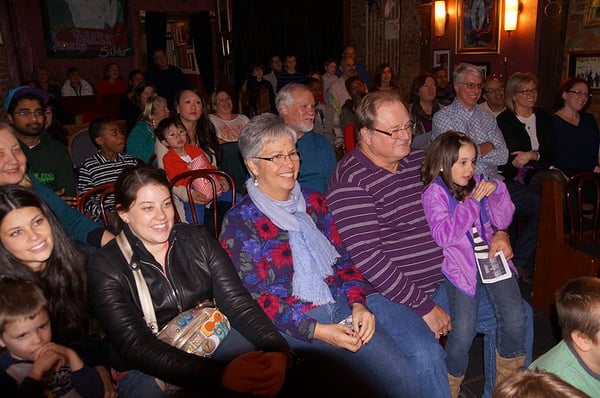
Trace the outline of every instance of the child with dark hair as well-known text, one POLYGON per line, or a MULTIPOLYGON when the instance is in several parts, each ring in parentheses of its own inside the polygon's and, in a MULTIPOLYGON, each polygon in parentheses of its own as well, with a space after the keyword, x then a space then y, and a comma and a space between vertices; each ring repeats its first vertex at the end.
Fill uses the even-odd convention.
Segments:
MULTIPOLYGON (((428 147, 421 168, 421 173, 425 186, 422 197, 425 214, 433 238, 443 251, 442 272, 445 276, 452 328, 446 345, 448 376, 452 397, 457 398, 468 365, 469 351, 476 333, 476 320, 481 295, 486 292, 496 315, 498 336, 496 351, 496 384, 509 377, 525 364, 525 337, 526 319, 523 309, 519 287, 516 280, 516 270, 510 260, 494 250, 491 239, 495 231, 506 229, 512 221, 514 206, 503 182, 474 175, 477 156, 477 146, 471 138, 460 132, 448 131, 435 139, 428 147)), ((414 121, 403 128, 414 128, 414 121)))
POLYGON ((543 370, 554 374, 592 397, 600 397, 600 279, 595 277, 579 277, 566 283, 556 294, 556 308, 563 339, 555 346, 531 364, 529 368, 543 370))
MULTIPOLYGON (((79 169, 77 190, 79 196, 92 189, 101 185, 114 182, 125 167, 131 167, 136 166, 140 163, 139 159, 124 152, 125 148, 125 136, 118 126, 115 121, 107 117, 104 117, 93 120, 90 124, 88 129, 91 141, 100 149, 97 153, 85 160, 79 169)), ((95 221, 102 221, 100 198, 100 194, 89 200, 86 204, 86 210, 92 217, 95 221)), ((111 193, 105 200, 105 209, 111 211, 114 207, 114 197, 111 193)))
POLYGON ((47 301, 41 289, 29 282, 5 280, 0 283, 0 346, 7 348, 0 356, 0 390, 7 396, 42 396, 65 397, 74 395, 85 397, 102 397, 104 393, 102 381, 97 371, 85 365, 77 353, 68 347, 53 343, 47 301))
MULTIPOLYGON (((217 169, 211 163, 205 152, 197 146, 189 144, 186 130, 184 125, 178 117, 171 117, 162 120, 158 125, 155 133, 157 138, 164 146, 168 148, 168 152, 163 157, 163 166, 170 181, 179 174, 190 170, 207 169, 217 169)), ((217 190, 217 195, 220 201, 231 202, 231 193, 230 188, 226 180, 219 178, 214 180, 217 190)), ((212 198, 212 186, 210 182, 199 178, 192 182, 194 189, 205 197, 212 198)), ((197 223, 203 224, 205 217, 205 205, 194 203, 197 217, 197 223)), ((184 210, 187 223, 194 223, 189 202, 184 202, 184 210)), ((176 186, 181 186, 186 184, 187 180, 180 180, 176 186)))

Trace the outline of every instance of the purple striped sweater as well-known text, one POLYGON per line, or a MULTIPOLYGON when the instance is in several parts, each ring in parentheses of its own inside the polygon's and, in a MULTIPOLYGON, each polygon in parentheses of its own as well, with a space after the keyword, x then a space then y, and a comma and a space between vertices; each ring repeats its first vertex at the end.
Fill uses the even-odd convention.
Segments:
POLYGON ((424 151, 414 150, 399 162, 398 171, 394 174, 376 165, 357 148, 338 163, 331 177, 327 194, 327 200, 343 242, 356 266, 368 282, 367 294, 378 292, 390 300, 410 307, 422 316, 433 310, 434 303, 430 296, 444 279, 441 271, 442 251, 433 240, 426 220, 421 200, 423 185, 420 175, 420 167, 424 157, 424 151))

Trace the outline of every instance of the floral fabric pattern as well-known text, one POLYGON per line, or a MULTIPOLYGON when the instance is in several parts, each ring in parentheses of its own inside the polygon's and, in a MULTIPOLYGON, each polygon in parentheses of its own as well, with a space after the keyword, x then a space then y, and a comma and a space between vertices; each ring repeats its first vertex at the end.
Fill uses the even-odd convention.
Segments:
MULTIPOLYGON (((280 331, 298 339, 311 341, 317 321, 304 313, 316 307, 312 302, 304 301, 292 295, 293 261, 288 232, 280 229, 255 206, 250 197, 246 197, 228 212, 223 222, 220 242, 230 257, 245 287, 259 304, 280 331)), ((317 192, 302 190, 307 206, 306 211, 321 232, 325 235, 340 254, 338 261, 334 265, 334 275, 326 279, 334 299, 343 294, 347 297, 349 306, 355 303, 366 305, 366 300, 362 276, 353 264, 342 243, 331 214, 328 210, 325 198, 317 192)))

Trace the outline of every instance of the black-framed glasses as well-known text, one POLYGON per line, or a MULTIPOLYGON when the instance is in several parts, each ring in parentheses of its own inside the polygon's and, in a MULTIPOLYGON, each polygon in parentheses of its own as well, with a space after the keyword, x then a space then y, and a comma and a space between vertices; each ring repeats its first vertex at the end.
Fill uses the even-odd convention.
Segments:
POLYGON ((476 89, 481 89, 485 86, 481 83, 475 83, 469 82, 467 83, 455 83, 461 85, 462 85, 466 87, 471 90, 476 89))
POLYGON ((590 93, 586 91, 576 90, 567 90, 568 93, 570 93, 574 94, 579 97, 592 97, 592 93, 590 93))
POLYGON ((253 157, 253 159, 258 159, 268 161, 273 163, 277 165, 281 165, 284 164, 287 159, 291 160, 292 162, 296 162, 300 160, 301 158, 301 153, 298 151, 294 151, 287 154, 281 154, 270 157, 253 157))
POLYGON ((375 131, 388 136, 394 139, 402 138, 401 137, 401 133, 408 131, 411 135, 413 131, 415 126, 415 121, 411 120, 403 127, 397 128, 392 131, 388 131, 375 128, 371 129, 375 131))
POLYGON ((520 93, 527 96, 530 95, 536 94, 538 93, 538 89, 536 88, 534 89, 524 89, 517 91, 520 93))
POLYGON ((32 115, 34 115, 36 117, 40 117, 45 116, 46 112, 43 110, 37 110, 33 111, 26 109, 24 110, 15 111, 15 115, 16 114, 22 117, 29 117, 32 115))

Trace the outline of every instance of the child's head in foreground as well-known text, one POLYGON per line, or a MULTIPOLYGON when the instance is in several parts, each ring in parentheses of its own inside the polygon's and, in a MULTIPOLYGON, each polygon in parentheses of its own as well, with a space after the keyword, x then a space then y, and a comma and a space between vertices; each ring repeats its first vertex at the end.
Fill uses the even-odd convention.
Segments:
POLYGON ((582 339, 587 339, 590 344, 600 347, 600 279, 595 277, 578 277, 566 283, 556 294, 556 308, 563 339, 571 346, 578 343, 582 339))
POLYGON ((557 376, 551 373, 535 370, 523 369, 501 382, 493 391, 492 398, 589 398, 589 396, 561 379, 557 376))
POLYGON ((9 280, 0 282, 0 346, 6 347, 15 359, 35 361, 37 351, 43 346, 51 341, 51 328, 47 308, 47 301, 41 289, 30 282, 9 280))

